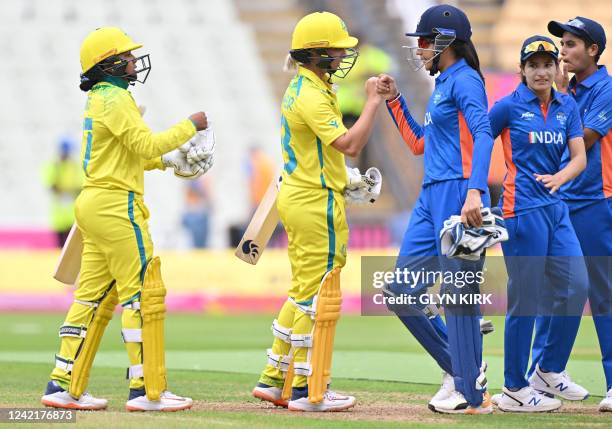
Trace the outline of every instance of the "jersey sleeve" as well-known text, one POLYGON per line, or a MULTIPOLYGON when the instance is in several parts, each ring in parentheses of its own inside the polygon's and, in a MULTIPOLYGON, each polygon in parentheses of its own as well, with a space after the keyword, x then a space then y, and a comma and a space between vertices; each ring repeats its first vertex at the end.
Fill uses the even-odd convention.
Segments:
POLYGON ((117 139, 121 144, 125 145, 128 149, 146 159, 158 157, 178 147, 195 135, 196 129, 193 123, 188 119, 183 120, 165 131, 157 133, 153 133, 144 121, 134 101, 126 91, 110 100, 105 110, 104 121, 107 128, 117 139))
POLYGON ((161 159, 161 156, 150 159, 145 159, 144 164, 144 170, 148 171, 151 170, 165 170, 166 167, 164 165, 161 159))
POLYGON ((420 155, 424 153, 424 135, 422 127, 417 123, 411 115, 408 108, 404 97, 400 94, 396 99, 386 102, 387 109, 397 128, 403 140, 415 155, 420 155))
POLYGON ((494 104, 488 115, 490 123, 493 139, 497 138, 501 133, 503 129, 508 127, 509 111, 509 104, 503 99, 494 104))
POLYGON ((336 113, 326 98, 315 90, 311 90, 303 95, 305 99, 300 111, 303 120, 324 145, 330 145, 338 138, 348 131, 342 121, 342 116, 336 113))
POLYGON ((568 96, 568 118, 566 126, 567 127, 566 131, 567 139, 569 140, 578 137, 583 137, 584 135, 582 124, 580 119, 580 115, 578 107, 574 99, 568 96))
POLYGON ((478 189, 483 192, 487 190, 487 182, 492 149, 493 147, 493 141, 490 123, 487 114, 487 100, 483 81, 475 74, 465 74, 465 77, 457 80, 453 86, 452 94, 456 102, 458 109, 462 112, 473 139, 472 167, 468 185, 468 189, 478 189))
POLYGON ((592 129, 602 136, 606 136, 612 126, 612 85, 606 85, 593 99, 593 103, 585 114, 583 127, 592 129))

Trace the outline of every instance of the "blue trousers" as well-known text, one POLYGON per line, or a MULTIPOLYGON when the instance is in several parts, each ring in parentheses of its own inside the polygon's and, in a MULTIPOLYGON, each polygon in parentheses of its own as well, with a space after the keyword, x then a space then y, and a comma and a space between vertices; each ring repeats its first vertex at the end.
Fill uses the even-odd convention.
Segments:
POLYGON ((529 384, 526 377, 536 316, 546 317, 548 321, 546 329, 541 329, 541 354, 539 362, 542 369, 561 373, 565 368, 576 337, 587 294, 587 273, 579 242, 570 220, 567 206, 562 201, 535 209, 505 220, 510 239, 502 244, 508 276, 508 308, 505 325, 504 346, 504 375, 506 388, 522 388, 529 384))
MULTIPOLYGON (((569 209, 570 218, 584 255, 588 273, 589 283, 588 296, 601 351, 603 368, 606 382, 606 390, 612 389, 612 284, 610 280, 612 273, 612 198, 593 201, 565 201, 569 209)), ((542 316, 536 319, 536 333, 532 353, 532 365, 529 372, 534 372, 536 364, 542 359, 543 347, 546 339, 545 334, 550 324, 550 317, 542 316)))
MULTIPOLYGON (((462 393, 470 405, 477 406, 482 403, 483 391, 476 388, 476 379, 479 375, 482 361, 482 339, 479 326, 480 310, 478 306, 445 306, 446 325, 439 315, 428 313, 424 305, 415 304, 402 306, 389 306, 398 316, 402 322, 445 372, 453 375, 456 390, 462 393)), ((422 270, 448 272, 470 271, 474 272, 482 270, 484 257, 479 261, 471 262, 458 259, 451 259, 441 256, 439 233, 443 226, 443 222, 451 216, 460 214, 467 194, 468 180, 459 179, 425 185, 413 210, 401 247, 397 263, 397 268, 406 268, 412 271, 422 270)), ((408 288, 397 284, 387 286, 393 295, 402 293, 419 296, 425 293, 432 283, 421 282, 408 288)), ((475 284, 466 285, 459 290, 453 283, 442 283, 443 290, 448 293, 477 293, 479 287, 475 284)), ((490 206, 490 199, 488 193, 482 195, 483 205, 490 206)))

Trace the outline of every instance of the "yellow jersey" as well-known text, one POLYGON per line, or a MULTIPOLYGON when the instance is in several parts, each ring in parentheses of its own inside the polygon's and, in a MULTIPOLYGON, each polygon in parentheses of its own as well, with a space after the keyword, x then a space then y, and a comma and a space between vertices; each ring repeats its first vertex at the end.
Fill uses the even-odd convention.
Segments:
POLYGON ((281 108, 281 138, 284 166, 283 175, 283 185, 321 189, 329 189, 342 193, 347 181, 345 162, 343 153, 330 146, 336 139, 346 133, 348 129, 343 125, 342 118, 335 94, 330 85, 322 80, 313 72, 300 66, 298 72, 285 92, 281 108))
POLYGON ((112 79, 98 83, 89 91, 84 116, 82 147, 81 151, 82 167, 85 174, 84 188, 92 187, 131 191, 140 196, 144 194, 144 170, 155 169, 164 169, 160 156, 173 150, 186 142, 195 135, 196 129, 191 120, 185 119, 167 130, 159 133, 153 133, 145 123, 131 94, 122 81, 112 79))

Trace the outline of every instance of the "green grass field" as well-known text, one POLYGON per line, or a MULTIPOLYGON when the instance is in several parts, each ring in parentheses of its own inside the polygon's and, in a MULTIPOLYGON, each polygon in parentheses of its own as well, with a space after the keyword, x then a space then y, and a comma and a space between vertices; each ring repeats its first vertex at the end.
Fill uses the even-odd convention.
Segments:
MULTIPOLYGON (((128 394, 125 376, 127 357, 120 338, 119 317, 115 316, 108 329, 96 361, 89 389, 93 394, 110 399, 109 411, 93 413, 80 413, 77 418, 79 428, 107 426, 133 428, 157 424, 167 428, 196 427, 233 427, 266 428, 286 426, 291 428, 314 427, 433 427, 451 424, 457 428, 530 428, 611 427, 612 415, 597 412, 596 406, 604 392, 603 374, 592 319, 585 318, 568 368, 574 379, 589 388, 594 397, 580 404, 566 404, 561 412, 539 415, 505 414, 497 411, 491 416, 444 416, 431 413, 426 406, 428 399, 437 390, 441 377, 439 368, 425 354, 398 321, 390 317, 343 317, 338 328, 334 358, 333 389, 357 395, 358 406, 351 412, 316 415, 296 414, 259 402, 249 395, 266 360, 265 350, 271 343, 270 316, 205 316, 170 314, 167 319, 166 338, 170 388, 177 393, 193 397, 196 405, 189 413, 131 414, 122 411, 128 394)), ((53 363, 53 357, 59 343, 56 330, 63 320, 63 314, 0 314, 0 407, 37 407, 53 363)), ((496 392, 501 388, 503 372, 503 318, 494 318, 496 332, 484 338, 491 391, 496 392)))

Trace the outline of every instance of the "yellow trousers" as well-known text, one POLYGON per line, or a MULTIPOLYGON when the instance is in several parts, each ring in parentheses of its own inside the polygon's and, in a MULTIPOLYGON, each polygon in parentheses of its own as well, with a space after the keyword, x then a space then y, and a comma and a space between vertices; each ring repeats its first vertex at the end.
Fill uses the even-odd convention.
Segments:
MULTIPOLYGON (((93 318, 95 307, 90 304, 100 300, 109 288, 116 286, 120 304, 127 305, 139 299, 146 264, 153 254, 153 245, 148 228, 149 212, 142 199, 131 192, 98 188, 85 188, 78 197, 75 208, 76 220, 82 233, 84 246, 78 287, 74 294, 75 301, 69 310, 63 326, 87 327, 93 318)), ((58 357, 66 361, 74 361, 83 339, 73 336, 63 336, 58 357)), ((124 308, 122 316, 122 329, 139 329, 143 326, 139 310, 124 308)), ((142 364, 142 343, 128 342, 126 344, 130 365, 142 364)), ((66 389, 70 382, 70 371, 56 367, 51 374, 51 378, 57 381, 66 389)), ((130 382, 130 388, 142 388, 144 383, 142 378, 132 378, 130 382)))
MULTIPOLYGON (((348 240, 348 225, 346 219, 344 196, 329 189, 312 189, 282 185, 276 204, 280 217, 288 236, 288 251, 292 272, 292 281, 288 294, 292 301, 287 301, 283 306, 277 318, 278 325, 289 330, 294 334, 311 334, 314 320, 297 306, 310 307, 320 286, 321 281, 326 272, 345 265, 348 240)), ((285 374, 279 367, 268 364, 262 373, 259 382, 273 386, 282 387, 285 374)), ((288 356, 291 345, 279 338, 274 338, 271 351, 274 355, 288 356)), ((309 348, 298 347, 293 350, 294 362, 307 362, 309 348)), ((293 380, 293 387, 304 387, 307 382, 307 376, 296 375, 293 380)))

